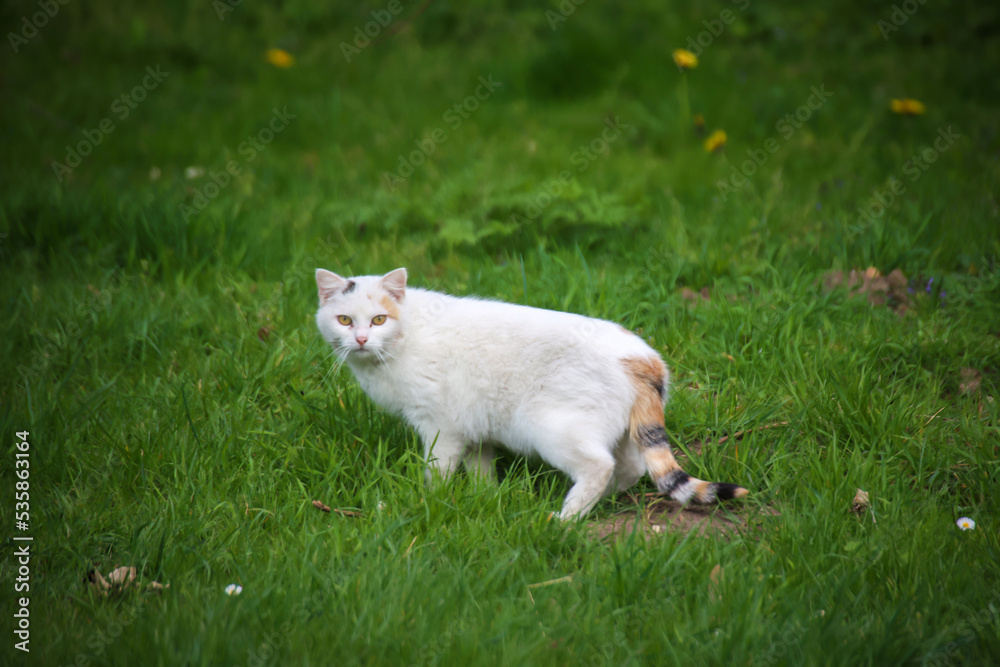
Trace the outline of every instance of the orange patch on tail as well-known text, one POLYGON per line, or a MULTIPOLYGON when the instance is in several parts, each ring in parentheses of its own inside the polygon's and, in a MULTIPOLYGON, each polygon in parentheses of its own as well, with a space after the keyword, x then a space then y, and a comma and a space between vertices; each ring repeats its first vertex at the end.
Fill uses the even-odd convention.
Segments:
POLYGON ((636 395, 631 409, 629 421, 629 437, 641 450, 649 472, 653 479, 659 479, 680 468, 666 440, 664 431, 663 398, 665 387, 666 367, 658 357, 645 357, 643 358, 628 358, 621 361, 628 375, 636 395), (650 441, 651 433, 654 441, 650 441))
POLYGON ((659 480, 675 470, 679 470, 680 467, 672 453, 668 447, 653 449, 646 449, 643 453, 643 458, 652 479, 659 480))
MULTIPOLYGON (((654 356, 644 358, 629 358, 621 360, 636 394, 636 399, 633 405, 630 416, 630 425, 633 430, 639 426, 663 425, 663 394, 665 387, 666 368, 662 361, 654 356)), ((637 434, 632 433, 634 440, 637 434)))
POLYGON ((657 357, 632 358, 621 359, 621 363, 629 374, 634 386, 638 391, 643 385, 657 388, 657 394, 661 391, 666 373, 666 368, 662 360, 657 357))

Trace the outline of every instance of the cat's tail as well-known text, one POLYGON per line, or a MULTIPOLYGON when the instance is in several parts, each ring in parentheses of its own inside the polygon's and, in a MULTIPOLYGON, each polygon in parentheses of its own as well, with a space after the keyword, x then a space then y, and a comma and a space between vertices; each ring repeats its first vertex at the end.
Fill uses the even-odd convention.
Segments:
POLYGON ((677 501, 710 504, 718 501, 744 497, 749 493, 747 489, 731 483, 708 482, 691 477, 680 466, 673 455, 664 426, 663 406, 667 375, 666 369, 661 360, 655 357, 638 359, 624 359, 623 363, 636 392, 636 398, 631 409, 629 420, 629 438, 639 449, 650 477, 654 480, 659 491, 677 501))

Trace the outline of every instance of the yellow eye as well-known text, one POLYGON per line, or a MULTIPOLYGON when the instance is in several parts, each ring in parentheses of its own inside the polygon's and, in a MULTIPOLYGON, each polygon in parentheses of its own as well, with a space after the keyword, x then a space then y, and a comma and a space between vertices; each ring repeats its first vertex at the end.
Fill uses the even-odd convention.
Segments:
POLYGON ((352 320, 349 316, 343 315, 338 315, 337 319, 339 323, 345 326, 348 326, 352 324, 352 320))
POLYGON ((385 323, 386 319, 386 315, 377 315, 372 320, 372 324, 377 326, 385 323))

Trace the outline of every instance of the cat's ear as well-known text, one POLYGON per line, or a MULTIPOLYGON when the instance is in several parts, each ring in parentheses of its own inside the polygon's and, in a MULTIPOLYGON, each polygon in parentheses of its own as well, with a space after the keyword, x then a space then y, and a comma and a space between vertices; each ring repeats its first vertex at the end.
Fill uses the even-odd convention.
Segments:
POLYGON ((336 274, 321 268, 317 268, 315 275, 318 288, 319 302, 321 306, 326 304, 336 293, 344 289, 348 281, 336 274))
POLYGON ((405 293, 405 289, 407 277, 407 272, 405 268, 399 268, 390 272, 381 278, 381 286, 387 291, 398 301, 402 300, 405 293))

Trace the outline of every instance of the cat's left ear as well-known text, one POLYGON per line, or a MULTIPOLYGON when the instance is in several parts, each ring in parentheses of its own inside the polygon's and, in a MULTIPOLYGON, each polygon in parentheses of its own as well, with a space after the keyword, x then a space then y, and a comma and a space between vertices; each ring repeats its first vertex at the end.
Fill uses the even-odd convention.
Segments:
POLYGON ((342 290, 348 281, 336 274, 327 270, 321 268, 317 268, 316 273, 316 279, 320 305, 325 305, 337 292, 342 290))
POLYGON ((407 272, 405 268, 399 268, 390 272, 381 278, 381 286, 387 291, 398 301, 402 300, 405 293, 405 289, 407 277, 407 272))

